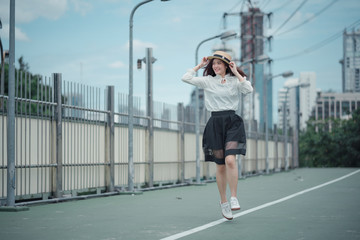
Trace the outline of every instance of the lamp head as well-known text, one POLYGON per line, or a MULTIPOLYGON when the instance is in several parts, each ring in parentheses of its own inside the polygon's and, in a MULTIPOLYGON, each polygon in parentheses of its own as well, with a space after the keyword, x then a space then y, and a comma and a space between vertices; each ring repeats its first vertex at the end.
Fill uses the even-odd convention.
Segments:
POLYGON ((268 58, 268 56, 264 54, 265 55, 261 55, 256 58, 255 57, 255 62, 260 63, 267 61, 270 61, 271 60, 269 56, 268 58))
POLYGON ((234 31, 228 31, 226 32, 225 32, 220 35, 220 39, 223 40, 228 39, 234 37, 238 36, 236 35, 238 34, 234 31))
POLYGON ((309 87, 310 85, 310 83, 303 83, 298 85, 300 86, 298 87, 304 88, 305 87, 309 87))
POLYGON ((292 76, 295 74, 291 71, 287 71, 287 72, 282 73, 282 77, 287 78, 292 76))

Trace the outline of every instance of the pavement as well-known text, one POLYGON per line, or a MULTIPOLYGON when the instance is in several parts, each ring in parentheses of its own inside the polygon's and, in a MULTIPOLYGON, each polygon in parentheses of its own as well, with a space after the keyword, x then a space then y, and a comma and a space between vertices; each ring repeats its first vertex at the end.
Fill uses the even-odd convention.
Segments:
POLYGON ((204 186, 186 186, 161 190, 147 191, 139 195, 120 195, 49 204, 30 206, 28 211, 10 212, 0 212, 0 240, 35 239, 49 239, 53 240, 62 239, 94 239, 98 240, 137 239, 182 239, 186 240, 195 239, 243 239, 259 240, 264 239, 295 239, 360 239, 360 169, 352 168, 304 168, 274 174, 257 176, 239 180, 238 189, 238 198, 242 209, 233 213, 235 217, 231 222, 222 218, 219 203, 219 196, 216 183, 208 183, 204 186))

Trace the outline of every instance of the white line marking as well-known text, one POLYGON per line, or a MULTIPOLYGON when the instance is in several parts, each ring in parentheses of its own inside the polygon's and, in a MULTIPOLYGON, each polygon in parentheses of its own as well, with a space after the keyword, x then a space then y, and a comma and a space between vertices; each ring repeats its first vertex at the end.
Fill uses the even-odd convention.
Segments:
MULTIPOLYGON (((296 193, 280 199, 267 203, 242 212, 234 215, 232 216, 235 218, 251 213, 270 206, 280 203, 298 196, 306 193, 326 186, 331 184, 342 180, 360 172, 360 168, 359 170, 353 172, 336 179, 333 180, 302 191, 296 193)), ((227 221, 229 221, 223 218, 218 220, 217 220, 201 226, 173 235, 172 235, 168 237, 160 239, 162 240, 175 240, 192 234, 206 229, 220 224, 227 221)))

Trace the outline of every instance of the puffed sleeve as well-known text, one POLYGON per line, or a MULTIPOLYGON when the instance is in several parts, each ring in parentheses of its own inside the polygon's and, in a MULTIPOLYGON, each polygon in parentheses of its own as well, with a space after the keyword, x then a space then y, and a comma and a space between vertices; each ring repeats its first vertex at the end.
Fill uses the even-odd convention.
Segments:
POLYGON ((200 88, 205 88, 206 86, 207 80, 206 82, 207 77, 195 77, 195 71, 192 69, 188 69, 186 73, 183 75, 182 80, 183 81, 192 85, 196 86, 200 88))
POLYGON ((253 91, 253 87, 251 85, 250 81, 247 81, 245 77, 245 81, 241 82, 239 81, 238 85, 238 89, 241 93, 246 94, 251 93, 253 91))

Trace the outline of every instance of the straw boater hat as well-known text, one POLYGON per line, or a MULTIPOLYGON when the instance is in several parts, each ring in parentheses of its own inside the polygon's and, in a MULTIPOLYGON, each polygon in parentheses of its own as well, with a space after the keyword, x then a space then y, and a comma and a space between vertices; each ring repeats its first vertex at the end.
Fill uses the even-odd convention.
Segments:
POLYGON ((229 64, 230 64, 232 58, 231 57, 228 53, 221 51, 215 51, 213 55, 208 57, 209 60, 216 58, 221 60, 229 64))

